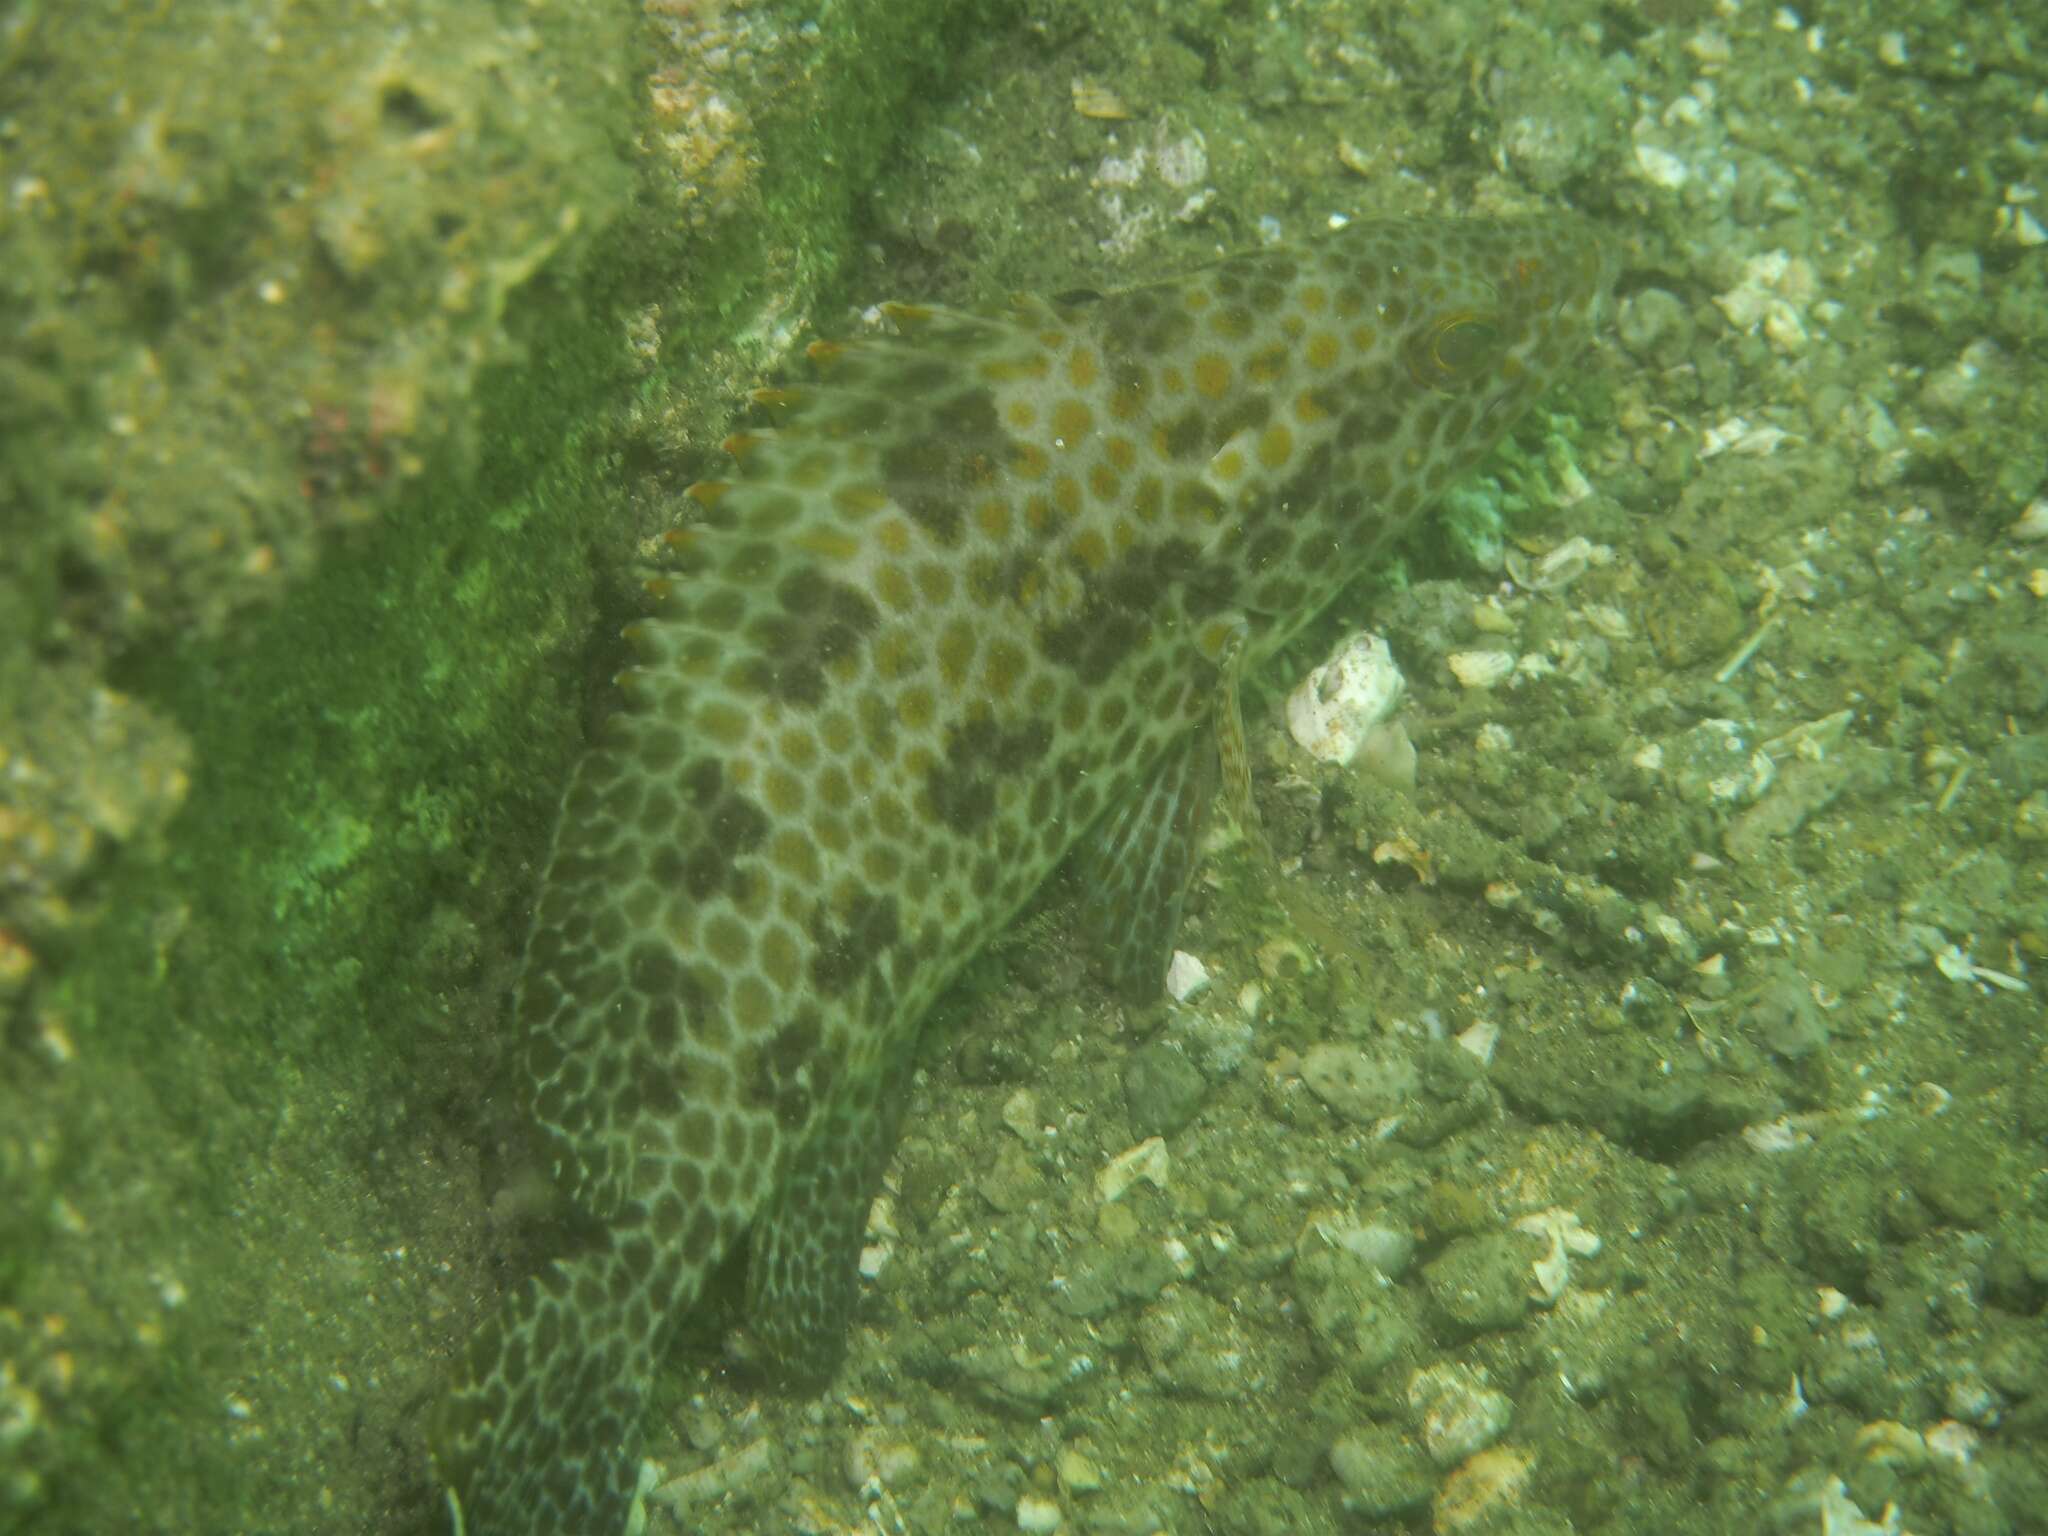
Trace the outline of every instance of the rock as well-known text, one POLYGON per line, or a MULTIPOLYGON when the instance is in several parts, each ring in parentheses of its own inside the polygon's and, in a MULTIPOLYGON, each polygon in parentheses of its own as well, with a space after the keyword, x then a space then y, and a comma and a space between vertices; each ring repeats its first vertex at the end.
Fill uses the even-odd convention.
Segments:
POLYGON ((1292 1270, 1295 1292, 1311 1330, 1323 1352, 1358 1379, 1365 1380, 1414 1347, 1421 1331, 1411 1312, 1411 1292, 1389 1285, 1380 1270, 1367 1260, 1345 1248, 1320 1243, 1311 1238, 1298 1247, 1292 1270))
POLYGON ((1165 980, 1166 992, 1177 1002, 1186 1003, 1209 985, 1209 974, 1199 958, 1185 951, 1175 950, 1170 959, 1165 980))
POLYGON ((1475 1455, 1448 1478, 1436 1497, 1433 1514, 1434 1527, 1440 1536, 1467 1529, 1490 1528, 1503 1510, 1518 1504, 1534 1465, 1534 1456, 1513 1446, 1498 1446, 1475 1455))
POLYGON ((1439 1467, 1451 1467, 1493 1444, 1505 1434, 1513 1417, 1513 1403, 1505 1394, 1488 1386, 1480 1372, 1461 1364, 1443 1363, 1415 1372, 1407 1388, 1407 1402, 1427 1454, 1439 1467))
POLYGON ((1420 1076, 1415 1064, 1404 1055, 1391 1051, 1369 1053, 1354 1046, 1325 1043, 1311 1047, 1301 1058, 1301 1078, 1312 1093, 1344 1118, 1368 1124, 1395 1110, 1419 1086, 1420 1076))
POLYGON ((1051 1536, 1064 1525, 1064 1515, 1059 1505, 1050 1499, 1034 1494, 1026 1494, 1019 1497, 1015 1512, 1018 1529, 1028 1536, 1051 1536))
POLYGON ((1456 1240, 1421 1271, 1435 1321, 1446 1333, 1461 1336, 1511 1328, 1522 1322, 1529 1309, 1527 1257, 1521 1245, 1502 1233, 1456 1240))
POLYGON ((1330 1466, 1344 1489, 1343 1500, 1346 1508, 1370 1517, 1389 1517, 1423 1506, 1434 1492, 1434 1476, 1425 1456, 1402 1435, 1384 1426, 1368 1425, 1347 1432, 1334 1443, 1329 1451, 1330 1466))
POLYGON ((1141 1138, 1170 1135, 1186 1126, 1198 1111, 1206 1086, 1202 1074, 1175 1045, 1156 1040, 1131 1053, 1123 1072, 1123 1090, 1132 1130, 1141 1138))
POLYGON ((1166 1190, 1170 1171, 1170 1156, 1163 1140, 1155 1135, 1115 1156, 1097 1174, 1097 1193, 1105 1203, 1119 1200, 1137 1181, 1150 1182, 1156 1189, 1166 1190))

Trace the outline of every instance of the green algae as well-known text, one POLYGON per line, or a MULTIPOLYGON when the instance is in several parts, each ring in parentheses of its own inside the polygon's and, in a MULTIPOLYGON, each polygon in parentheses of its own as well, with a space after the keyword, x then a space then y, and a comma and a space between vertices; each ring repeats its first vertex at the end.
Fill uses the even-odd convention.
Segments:
MULTIPOLYGON (((353 295, 347 334, 376 334, 412 290, 388 277, 452 207, 473 206, 465 246, 503 285, 479 298, 490 363, 453 385, 437 371, 468 359, 419 357, 403 387, 449 418, 420 424, 416 465, 376 488, 336 459, 336 494, 363 502, 347 536, 280 552, 296 584, 284 600, 252 608, 201 566, 160 571, 211 615, 114 657, 118 684, 191 741, 191 790, 162 847, 135 845, 94 869, 97 924, 49 946, 15 1040, 26 1074, 7 1082, 0 1150, 11 1164, 0 1299, 7 1367, 35 1396, 0 1509, 6 1529, 262 1528, 287 1512, 294 1527, 424 1529, 439 1511, 419 1450, 417 1412, 487 1280, 475 1149, 517 1148, 497 1081, 499 995, 564 767, 581 740, 590 671, 603 668, 636 535, 646 532, 635 407, 664 414, 668 457, 718 436, 729 371, 756 367, 770 339, 746 334, 761 312, 804 313, 834 281, 856 200, 901 126, 901 107, 975 10, 846 6, 821 25, 756 13, 772 57, 725 88, 751 105, 756 172, 719 219, 688 226, 651 166, 640 213, 620 216, 638 107, 626 79, 655 58, 615 7, 560 62, 614 49, 593 90, 573 92, 577 125, 532 166, 456 162, 481 176, 537 174, 535 203, 565 162, 586 215, 579 238, 530 245, 495 182, 411 181, 372 152, 353 158, 327 240, 353 295), (653 368, 618 340, 654 304, 663 329, 653 368)), ((494 20, 465 41, 453 29, 382 75, 385 121, 407 141, 507 103, 466 97, 437 69, 500 37, 494 20)), ((44 585, 10 592, 2 674, 33 656, 58 608, 62 519, 18 568, 44 585)), ((94 37, 42 15, 9 62, 135 53, 150 28, 94 37)), ((298 140, 216 135, 194 150, 194 168, 232 187, 239 153, 288 164, 298 140)), ((50 461, 10 457, 10 471, 53 508, 91 497, 50 461)), ((15 278, 60 270, 69 252, 42 250, 15 278)), ((277 335, 234 345, 305 362, 277 335)), ((157 510, 191 538, 201 529, 174 498, 157 510)), ((550 13, 526 43, 543 49, 570 17, 550 13)), ((532 122, 479 129, 483 144, 509 143, 532 122)), ((272 400, 303 387, 289 371, 269 381, 272 400)), ((135 320, 110 312, 96 322, 114 339, 135 320)), ((182 315, 196 295, 174 286, 165 313, 182 315)), ((303 16, 301 46, 332 24, 303 16)), ((199 274, 226 249, 193 250, 199 274)), ((212 85, 188 78, 195 111, 212 85)))

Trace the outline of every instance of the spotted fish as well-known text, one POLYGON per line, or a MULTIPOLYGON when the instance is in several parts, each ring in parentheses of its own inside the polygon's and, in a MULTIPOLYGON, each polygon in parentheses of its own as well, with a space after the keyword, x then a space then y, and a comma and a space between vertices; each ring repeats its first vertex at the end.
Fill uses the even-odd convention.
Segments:
POLYGON ((1286 641, 1508 428, 1587 339, 1614 276, 1606 247, 1577 222, 1359 222, 1310 247, 1246 253, 1174 282, 977 313, 888 305, 892 335, 810 347, 816 381, 753 396, 768 424, 731 438, 732 475, 691 489, 694 511, 629 638, 637 653, 617 711, 569 783, 515 1003, 533 1109, 568 1193, 602 1235, 520 1287, 478 1337, 430 1435, 459 1527, 484 1536, 613 1536, 637 1510, 641 1406, 663 1346, 718 1260, 746 1239, 748 1327, 766 1356, 814 1376, 834 1362, 852 1301, 865 1212, 894 1141, 896 1108, 920 1020, 940 990, 1081 842, 1121 971, 1158 987, 1203 815, 1221 776, 1242 782, 1233 682, 1286 641))

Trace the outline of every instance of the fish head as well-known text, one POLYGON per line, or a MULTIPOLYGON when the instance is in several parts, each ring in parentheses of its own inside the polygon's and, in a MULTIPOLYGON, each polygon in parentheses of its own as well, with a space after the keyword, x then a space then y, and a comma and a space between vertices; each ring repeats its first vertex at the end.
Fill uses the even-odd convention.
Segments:
POLYGON ((1425 237, 1435 249, 1412 263, 1414 302, 1393 311, 1403 327, 1396 343, 1408 380, 1417 388, 1462 404, 1453 419, 1469 422, 1472 437, 1491 437, 1506 429, 1582 349, 1604 317, 1619 267, 1614 245, 1583 220, 1560 217, 1525 221, 1467 221, 1429 226, 1425 237))

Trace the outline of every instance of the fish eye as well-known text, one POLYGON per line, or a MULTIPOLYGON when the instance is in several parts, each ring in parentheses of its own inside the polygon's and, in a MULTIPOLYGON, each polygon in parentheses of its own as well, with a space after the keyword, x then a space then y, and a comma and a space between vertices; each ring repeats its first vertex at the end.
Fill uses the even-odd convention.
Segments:
POLYGON ((1457 311, 1439 318, 1413 340, 1408 349, 1409 368, 1416 384, 1441 391, 1460 387, 1483 374, 1499 353, 1501 331, 1491 315, 1470 311, 1457 311))

